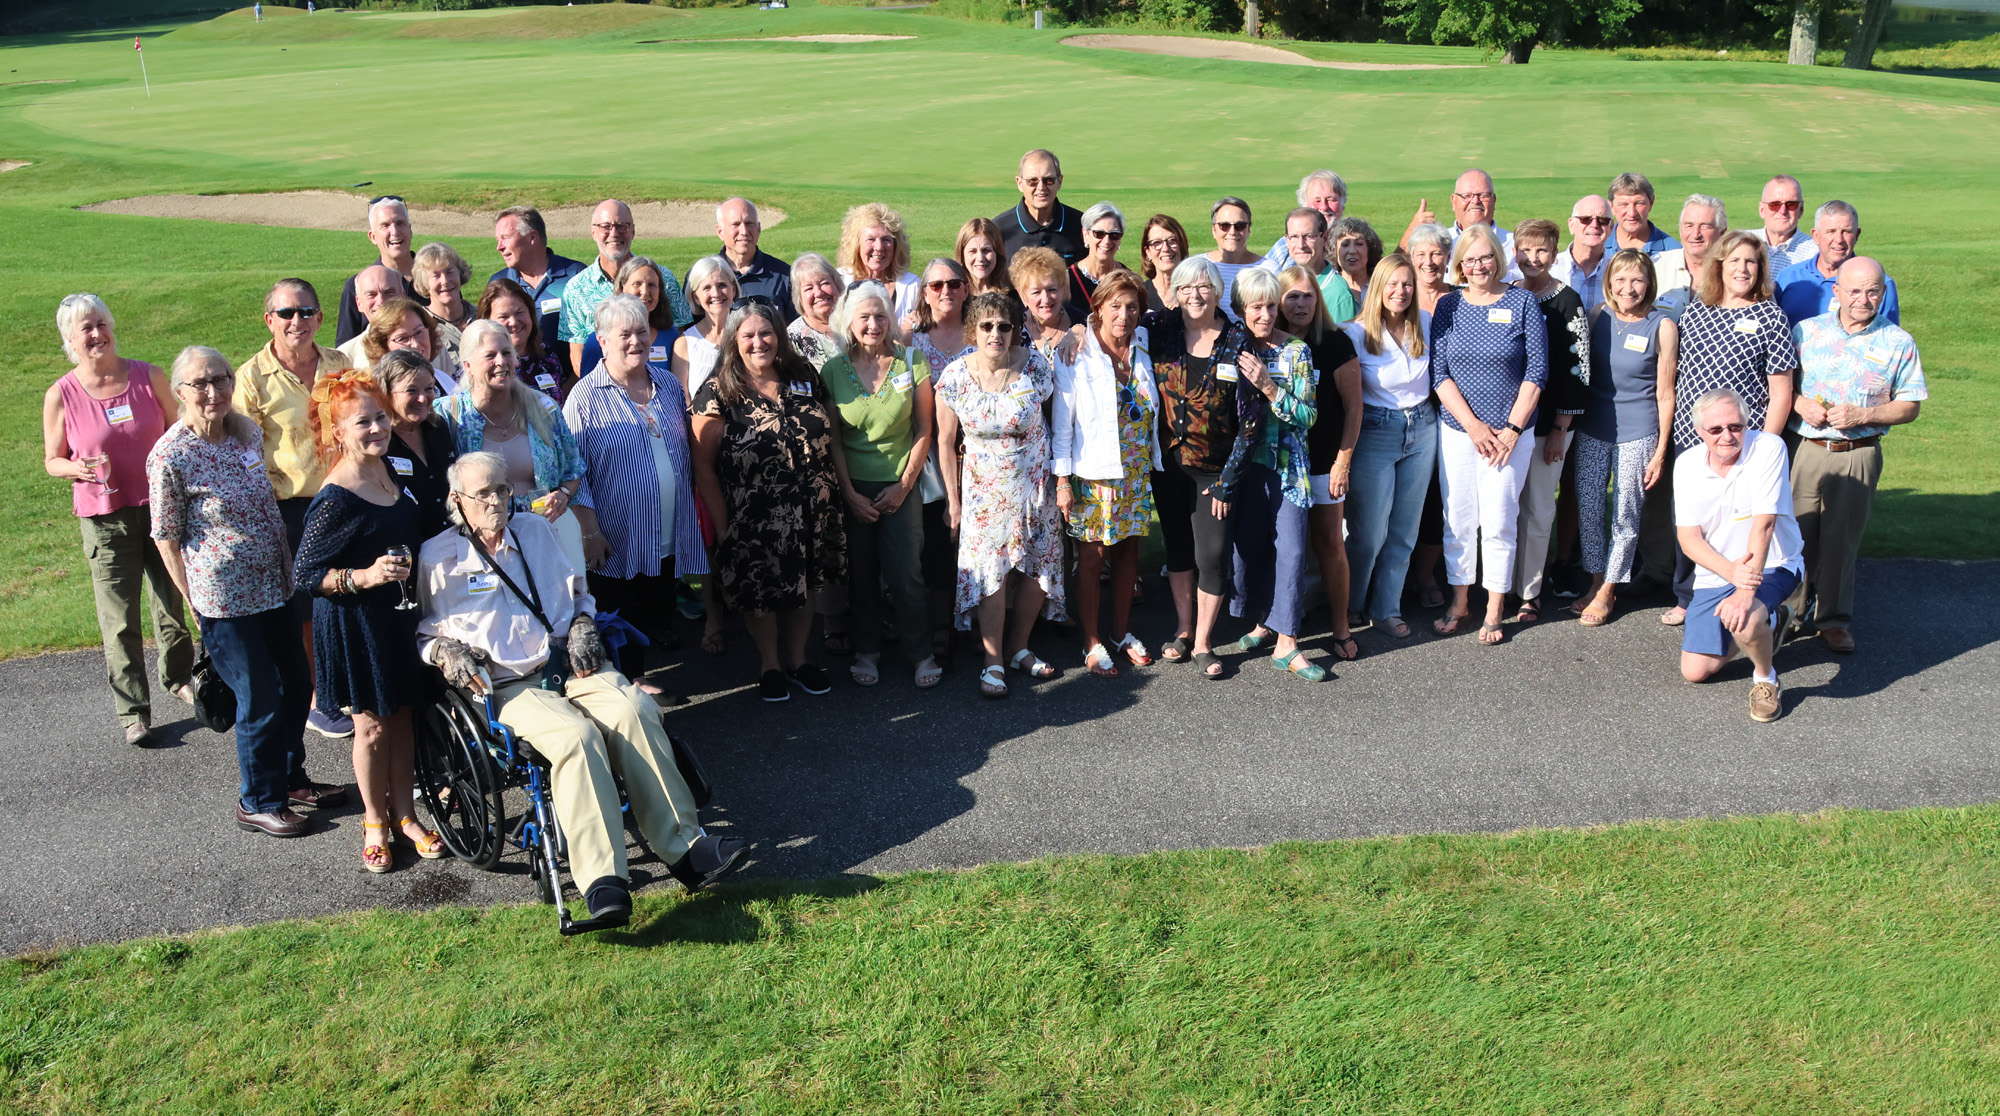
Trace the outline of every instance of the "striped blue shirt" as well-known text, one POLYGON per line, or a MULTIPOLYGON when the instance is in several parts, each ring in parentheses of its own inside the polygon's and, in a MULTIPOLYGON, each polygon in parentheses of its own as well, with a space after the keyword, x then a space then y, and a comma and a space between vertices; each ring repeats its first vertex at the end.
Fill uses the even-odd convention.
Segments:
POLYGON ((576 383, 563 408, 582 458, 598 524, 611 551, 601 574, 620 579, 659 573, 666 552, 660 541, 669 537, 678 575, 707 574, 708 568, 696 510, 691 471, 691 429, 687 397, 679 381, 664 364, 648 364, 655 392, 645 408, 638 406, 602 365, 576 383), (655 468, 649 422, 661 430, 667 455, 674 468, 674 521, 671 532, 661 532, 660 478, 655 468))

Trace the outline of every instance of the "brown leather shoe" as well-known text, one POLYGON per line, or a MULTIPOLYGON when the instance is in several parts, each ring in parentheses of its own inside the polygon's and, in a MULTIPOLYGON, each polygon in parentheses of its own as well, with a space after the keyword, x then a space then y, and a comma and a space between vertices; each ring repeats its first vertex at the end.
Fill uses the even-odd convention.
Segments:
POLYGON ((245 830, 264 833, 276 837, 296 837, 306 834, 311 827, 308 819, 287 808, 253 814, 246 811, 239 805, 236 811, 236 820, 239 827, 245 830))
POLYGON ((1754 682, 1749 695, 1749 710, 1752 720, 1761 723, 1767 723, 1776 719, 1780 714, 1782 706, 1782 692, 1780 686, 1772 682, 1754 682))
POLYGON ((124 742, 128 745, 140 748, 152 748, 157 747, 159 742, 146 724, 136 722, 125 726, 123 733, 124 742))
POLYGON ((1854 652, 1856 644, 1851 632, 1845 628, 1822 628, 1819 634, 1829 650, 1836 653, 1846 654, 1854 652))
POLYGON ((347 800, 347 792, 344 786, 332 784, 309 782, 306 786, 291 790, 288 794, 289 803, 294 806, 303 806, 319 809, 344 805, 347 800))

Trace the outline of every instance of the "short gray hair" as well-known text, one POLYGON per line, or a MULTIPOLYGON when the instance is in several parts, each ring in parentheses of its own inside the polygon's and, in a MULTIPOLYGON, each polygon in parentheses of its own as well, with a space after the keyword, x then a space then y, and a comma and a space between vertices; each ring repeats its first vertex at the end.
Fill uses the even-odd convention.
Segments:
POLYGON ((1697 193, 1689 195, 1683 204, 1681 212, 1684 217, 1689 208, 1695 207, 1710 208, 1713 212, 1718 234, 1729 229, 1724 201, 1715 196, 1697 193))
POLYGON ((792 264, 790 275, 794 291, 803 286, 806 279, 819 274, 824 274, 832 277, 838 285, 840 281, 838 270, 832 262, 821 253, 809 251, 799 255, 792 264))
POLYGON ((1408 245, 1411 252, 1415 251, 1419 244, 1428 244, 1439 248, 1449 256, 1454 248, 1454 239, 1450 233, 1442 224, 1428 223, 1416 227, 1408 234, 1408 245))
POLYGON ((1254 302, 1281 302, 1284 291, 1284 285, 1280 277, 1268 268, 1260 265, 1244 267, 1236 276, 1232 293, 1232 301, 1240 316, 1246 307, 1254 302))
POLYGON ((707 281, 710 276, 718 272, 725 274, 740 295, 740 281, 734 268, 723 256, 718 254, 702 257, 694 262, 686 276, 685 292, 690 302, 694 301, 695 292, 707 281))
POLYGON ((1606 196, 1611 199, 1621 196, 1637 195, 1645 197, 1650 203, 1656 199, 1655 188, 1646 176, 1633 172, 1625 172, 1616 176, 1610 184, 1606 196))
POLYGON ((1204 281, 1219 294, 1223 285, 1219 269, 1204 255, 1192 255, 1179 262, 1171 273, 1169 279, 1170 288, 1175 290, 1204 281))
POLYGON ((371 204, 368 208, 365 220, 368 226, 372 229, 374 212, 380 208, 392 207, 400 211, 405 221, 409 220, 410 216, 408 206, 403 200, 396 198, 384 198, 371 204))
POLYGON ((1302 179, 1296 193, 1296 202, 1302 206, 1307 204, 1306 199, 1313 182, 1326 182, 1344 203, 1349 193, 1346 184, 1340 175, 1329 169, 1320 169, 1310 173, 1302 179))
POLYGON ((507 473, 507 463, 502 455, 494 451, 480 450, 462 455, 452 462, 447 471, 449 491, 469 496, 465 486, 464 474, 467 467, 476 465, 488 470, 488 475, 496 475, 504 478, 507 473))
POLYGON ((644 304, 638 297, 628 294, 614 294, 604 299, 598 306, 593 316, 593 332, 601 339, 607 336, 610 331, 622 327, 645 330, 650 326, 648 314, 644 304))
POLYGON ((723 210, 730 204, 734 202, 741 202, 749 209, 752 220, 761 223, 758 211, 755 205, 746 198, 738 197, 729 197, 716 207, 716 221, 718 225, 723 224, 723 210))
POLYGON ((496 225, 512 220, 538 236, 545 242, 548 240, 545 219, 535 207, 526 205, 514 205, 501 210, 496 217, 496 225))
POLYGON ((1100 220, 1109 217, 1116 221, 1118 230, 1121 234, 1125 231, 1126 223, 1122 213, 1116 206, 1106 200, 1094 204, 1083 212, 1081 224, 1082 230, 1088 231, 1100 220))
MULTIPOLYGON (((208 369, 219 370, 233 388, 235 373, 226 355, 211 346, 193 345, 185 348, 174 358, 169 371, 170 387, 176 393, 177 417, 184 422, 187 416, 187 405, 178 395, 178 391, 194 373, 208 369)), ((224 420, 224 430, 247 445, 253 444, 258 440, 259 431, 255 422, 248 417, 232 410, 224 420)), ((223 392, 224 398, 230 398, 231 393, 223 392)))
POLYGON ((1858 211, 1851 204, 1839 199, 1831 199, 1816 209, 1814 217, 1815 228, 1830 217, 1843 216, 1854 222, 1858 230, 1859 224, 1858 211))
POLYGON ((1703 414, 1715 404, 1726 402, 1734 406, 1747 426, 1749 419, 1749 411, 1742 397, 1732 389, 1723 387, 1710 390, 1696 399, 1689 413, 1690 418, 1698 425, 1703 414))
POLYGON ((890 326, 891 342, 894 338, 894 300, 884 285, 874 280, 864 280, 851 285, 838 301, 829 319, 829 327, 842 352, 850 358, 859 350, 851 332, 852 321, 860 307, 869 301, 879 301, 883 306, 885 315, 891 319, 890 326))
POLYGON ((69 335, 81 319, 91 312, 101 314, 115 328, 115 322, 108 307, 99 296, 88 292, 79 292, 68 295, 61 300, 56 315, 56 321, 62 350, 66 358, 72 361, 79 361, 80 357, 72 348, 69 342, 69 335))

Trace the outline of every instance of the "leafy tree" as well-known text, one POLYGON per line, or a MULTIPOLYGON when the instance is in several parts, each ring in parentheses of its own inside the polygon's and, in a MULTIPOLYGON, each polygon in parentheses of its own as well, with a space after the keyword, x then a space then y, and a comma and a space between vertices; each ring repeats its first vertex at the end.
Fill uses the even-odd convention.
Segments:
POLYGON ((1577 33, 1597 40, 1615 35, 1641 8, 1640 0, 1390 0, 1386 24, 1402 29, 1411 41, 1428 40, 1438 44, 1465 43, 1504 51, 1504 63, 1526 63, 1538 41, 1563 41, 1577 33))

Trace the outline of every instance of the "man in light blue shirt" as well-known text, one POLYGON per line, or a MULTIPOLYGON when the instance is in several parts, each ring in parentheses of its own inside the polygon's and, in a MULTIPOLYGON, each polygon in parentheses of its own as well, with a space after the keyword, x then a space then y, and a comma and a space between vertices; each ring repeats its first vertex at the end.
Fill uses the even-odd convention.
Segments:
POLYGON ((1626 171, 1617 176, 1610 185, 1608 195, 1617 223, 1614 245, 1616 250, 1631 248, 1641 249, 1652 257, 1658 257, 1662 252, 1681 247, 1681 242, 1658 228, 1649 218, 1656 201, 1656 190, 1645 175, 1626 171))
POLYGON ((1760 234, 1770 254, 1770 274, 1775 276, 1797 263, 1812 259, 1817 255, 1818 249, 1809 232, 1799 227, 1803 203, 1802 187, 1797 179, 1789 175, 1776 175, 1765 184, 1759 203, 1759 212, 1764 224, 1760 234))
MULTIPOLYGON (((1302 179, 1296 194, 1297 205, 1314 209, 1323 214, 1329 227, 1344 214, 1347 198, 1347 187, 1341 176, 1331 170, 1321 169, 1310 173, 1302 179)), ((1263 261, 1264 265, 1275 272, 1281 272, 1294 263, 1288 244, 1286 235, 1281 235, 1265 255, 1263 261)))
POLYGON ((1558 254, 1550 269, 1550 275, 1579 293, 1587 315, 1604 301, 1603 283, 1605 268, 1612 253, 1606 249, 1614 219, 1610 203, 1603 196, 1591 195, 1578 200, 1573 207, 1569 222, 1572 239, 1568 249, 1558 254))
MULTIPOLYGON (((1833 305, 1836 276, 1841 266, 1853 257, 1861 230, 1855 207, 1836 198, 1825 203, 1816 211, 1812 237, 1818 249, 1816 257, 1793 265, 1775 275, 1777 301, 1791 323, 1796 325, 1826 312, 1833 305)), ((1885 275, 1883 280, 1885 289, 1879 315, 1900 326, 1900 310, 1895 281, 1885 275)))

